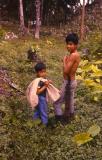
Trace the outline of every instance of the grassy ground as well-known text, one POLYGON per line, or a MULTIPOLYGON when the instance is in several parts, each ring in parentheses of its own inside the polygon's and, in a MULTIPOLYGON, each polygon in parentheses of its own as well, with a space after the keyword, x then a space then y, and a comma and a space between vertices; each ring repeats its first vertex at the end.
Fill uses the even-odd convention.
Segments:
MULTIPOLYGON (((78 133, 87 131, 90 126, 94 124, 98 124, 102 128, 102 114, 101 103, 91 101, 91 94, 89 89, 79 83, 75 97, 76 101, 76 118, 69 125, 63 126, 59 124, 53 129, 49 128, 45 128, 43 125, 39 126, 39 121, 34 122, 32 119, 32 112, 28 106, 25 97, 16 93, 16 91, 8 87, 7 89, 12 91, 13 95, 9 98, 2 96, 0 98, 1 105, 0 110, 4 113, 4 117, 1 118, 0 124, 1 130, 0 136, 1 144, 0 142, 1 153, 0 160, 53 160, 102 160, 102 132, 90 142, 86 144, 79 147, 74 143, 72 141, 72 137, 78 133)), ((61 62, 62 58, 66 53, 66 51, 64 43, 64 39, 57 38, 51 37, 41 38, 41 41, 36 41, 32 38, 25 37, 25 39, 21 39, 10 41, 4 41, 0 42, 0 66, 6 68, 10 76, 15 83, 25 92, 28 84, 34 79, 35 75, 33 69, 34 63, 27 61, 27 52, 30 47, 38 45, 40 49, 38 53, 41 58, 46 62, 48 69, 48 77, 52 79, 57 87, 60 87, 62 80, 62 69, 61 62)), ((53 117, 54 115, 52 106, 49 106, 50 118, 54 121, 53 117)))

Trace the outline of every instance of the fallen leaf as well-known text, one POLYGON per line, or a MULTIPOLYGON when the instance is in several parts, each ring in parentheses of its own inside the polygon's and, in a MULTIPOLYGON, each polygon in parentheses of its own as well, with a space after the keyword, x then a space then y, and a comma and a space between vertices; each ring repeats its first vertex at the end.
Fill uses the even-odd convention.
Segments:
POLYGON ((93 137, 94 137, 99 134, 101 129, 100 128, 98 125, 94 125, 90 127, 88 131, 89 134, 93 137))
POLYGON ((100 83, 100 79, 96 79, 96 82, 100 83))
POLYGON ((98 102, 98 97, 94 97, 94 101, 98 102))
POLYGON ((82 146, 81 145, 86 143, 92 140, 94 138, 90 137, 90 134, 88 133, 81 133, 76 135, 75 135, 72 140, 73 140, 73 142, 77 143, 78 146, 82 146))
POLYGON ((49 45, 53 45, 53 43, 51 41, 47 40, 47 44, 49 45))

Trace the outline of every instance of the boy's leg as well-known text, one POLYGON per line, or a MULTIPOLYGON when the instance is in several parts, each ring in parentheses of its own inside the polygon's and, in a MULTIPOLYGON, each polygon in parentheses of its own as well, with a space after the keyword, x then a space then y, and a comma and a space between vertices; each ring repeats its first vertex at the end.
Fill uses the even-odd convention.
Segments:
POLYGON ((67 87, 65 99, 65 109, 64 116, 68 118, 69 117, 70 119, 71 115, 73 115, 75 111, 74 102, 74 95, 77 84, 77 82, 75 81, 71 81, 70 84, 67 85, 67 87))
POLYGON ((38 118, 40 118, 39 106, 37 106, 36 110, 34 112, 33 119, 36 120, 38 118))
POLYGON ((42 123, 46 125, 48 122, 48 108, 46 98, 42 96, 39 96, 39 106, 40 116, 42 123))
POLYGON ((68 82, 67 80, 64 80, 61 88, 60 95, 61 95, 59 99, 54 103, 55 115, 58 116, 62 116, 63 112, 62 114, 62 110, 61 106, 64 102, 65 100, 65 96, 66 86, 68 82))

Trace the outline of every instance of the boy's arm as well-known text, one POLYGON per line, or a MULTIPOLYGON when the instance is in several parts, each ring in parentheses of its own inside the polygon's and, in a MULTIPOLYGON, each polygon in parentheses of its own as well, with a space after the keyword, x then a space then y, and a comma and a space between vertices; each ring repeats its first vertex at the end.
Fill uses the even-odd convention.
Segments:
POLYGON ((66 60, 66 58, 65 56, 63 61, 64 69, 64 73, 67 74, 69 73, 72 67, 75 62, 76 56, 75 55, 71 55, 70 59, 66 60))
POLYGON ((44 86, 42 88, 38 88, 37 90, 37 94, 39 94, 43 92, 48 86, 50 82, 51 81, 46 81, 44 86))
POLYGON ((39 94, 43 92, 47 87, 45 86, 41 87, 43 88, 38 88, 37 90, 37 94, 39 94))

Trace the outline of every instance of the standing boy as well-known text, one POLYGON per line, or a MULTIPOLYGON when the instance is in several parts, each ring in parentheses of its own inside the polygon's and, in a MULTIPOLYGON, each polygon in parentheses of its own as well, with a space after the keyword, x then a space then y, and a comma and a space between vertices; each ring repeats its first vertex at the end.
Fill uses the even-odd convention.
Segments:
MULTIPOLYGON (((37 88, 37 93, 39 101, 38 106, 36 108, 36 112, 35 110, 33 118, 35 119, 40 118, 43 124, 46 125, 48 124, 48 109, 46 95, 47 88, 49 85, 51 81, 49 81, 47 80, 46 82, 40 81, 37 88)), ((37 78, 41 78, 46 79, 46 65, 44 63, 40 62, 35 65, 35 69, 37 76, 37 78)))
POLYGON ((77 83, 75 79, 75 75, 80 62, 80 56, 77 50, 78 42, 78 38, 77 34, 73 33, 70 33, 66 38, 66 42, 67 48, 70 53, 70 55, 68 55, 64 56, 63 61, 63 76, 64 78, 61 90, 61 94, 60 99, 55 102, 54 104, 55 108, 55 114, 56 120, 61 121, 62 121, 62 116, 64 121, 65 122, 69 122, 69 120, 73 117, 75 112, 74 103, 74 95, 77 84, 77 83), (63 114, 62 111, 61 107, 62 103, 65 103, 65 109, 63 114))

